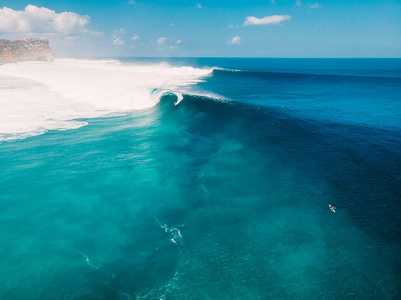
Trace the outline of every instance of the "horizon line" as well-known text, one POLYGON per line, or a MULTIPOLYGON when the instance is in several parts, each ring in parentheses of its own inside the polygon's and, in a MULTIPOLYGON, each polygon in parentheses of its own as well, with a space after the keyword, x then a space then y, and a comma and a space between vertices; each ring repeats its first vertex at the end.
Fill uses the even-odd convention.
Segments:
POLYGON ((250 59, 401 59, 401 57, 266 57, 244 56, 120 56, 115 56, 60 56, 55 58, 72 58, 76 59, 83 58, 87 59, 92 58, 97 59, 102 58, 161 58, 165 59, 174 58, 218 58, 223 59, 227 58, 234 59, 245 59, 243 58, 250 59))

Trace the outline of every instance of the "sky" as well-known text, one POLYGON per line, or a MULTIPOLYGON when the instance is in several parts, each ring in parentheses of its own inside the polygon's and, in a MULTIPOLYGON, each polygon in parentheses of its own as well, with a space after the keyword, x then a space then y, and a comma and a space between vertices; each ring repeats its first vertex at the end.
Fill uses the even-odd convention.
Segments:
POLYGON ((193 1, 183 0, 50 0, 0 0, 0 39, 43 38, 48 39, 56 55, 60 57, 253 57, 334 58, 401 57, 401 0, 395 0, 329 0, 247 0, 197 0, 193 1))

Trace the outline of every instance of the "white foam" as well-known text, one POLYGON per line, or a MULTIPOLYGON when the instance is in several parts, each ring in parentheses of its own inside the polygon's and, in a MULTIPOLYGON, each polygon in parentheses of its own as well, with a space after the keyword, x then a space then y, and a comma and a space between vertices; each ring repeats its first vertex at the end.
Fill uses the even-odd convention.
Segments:
POLYGON ((86 122, 75 120, 81 118, 92 118, 139 109, 144 109, 154 106, 160 100, 160 93, 151 93, 154 89, 171 91, 198 82, 201 76, 211 73, 213 69, 200 69, 189 67, 173 67, 167 64, 145 65, 127 65, 114 60, 105 61, 93 60, 57 59, 54 63, 42 62, 27 62, 0 66, 0 141, 9 139, 22 138, 43 133, 49 130, 61 130, 74 129, 86 125, 86 122))

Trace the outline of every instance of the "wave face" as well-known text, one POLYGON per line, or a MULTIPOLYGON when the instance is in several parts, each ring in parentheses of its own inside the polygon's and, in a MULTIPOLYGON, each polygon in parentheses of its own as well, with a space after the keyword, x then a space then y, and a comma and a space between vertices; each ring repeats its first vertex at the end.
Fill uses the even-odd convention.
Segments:
POLYGON ((401 103, 398 98, 401 93, 401 78, 397 72, 361 72, 335 72, 330 70, 325 72, 321 71, 322 74, 308 72, 308 70, 278 70, 274 71, 258 70, 243 70, 235 71, 215 69, 211 78, 198 85, 207 90, 211 89, 215 92, 233 100, 260 106, 273 107, 293 116, 333 123, 378 127, 390 129, 398 129, 401 125, 401 103))
MULTIPOLYGON (((121 113, 121 109, 101 107, 76 99, 77 111, 72 111, 64 95, 36 81, 6 77, 1 89, 18 94, 28 85, 32 99, 50 106, 61 98, 72 118, 82 113, 84 104, 88 106, 87 115, 109 112, 121 114, 112 117, 85 119, 88 125, 74 130, 57 130, 28 138, 0 142, 0 299, 161 299, 165 300, 220 299, 401 299, 401 131, 395 118, 398 113, 400 88, 396 79, 379 78, 373 70, 363 78, 363 71, 333 72, 320 64, 323 78, 307 71, 323 62, 298 60, 209 59, 171 61, 169 65, 139 59, 141 67, 126 58, 120 62, 86 62, 88 69, 108 70, 116 76, 123 69, 159 70, 155 77, 172 77, 182 85, 168 84, 147 89, 150 108, 121 113), (361 125, 361 106, 370 118, 369 123, 361 125), (54 98, 41 102, 41 92, 54 98), (224 68, 208 73, 211 65, 224 68), (330 204, 336 207, 336 214, 329 210, 330 204), (194 67, 187 69, 171 65, 194 67), (279 75, 290 70, 290 75, 279 75)), ((337 63, 361 67, 364 62, 344 60, 337 63)), ((387 64, 374 63, 378 69, 387 64)), ((379 71, 381 75, 398 72, 379 71)), ((75 69, 68 60, 66 66, 75 69)))
MULTIPOLYGON (((5 65, 0 67, 0 74, 1 78, 0 91, 2 95, 0 117, 0 140, 20 138, 40 134, 49 130, 62 130, 80 128, 88 123, 75 119, 91 118, 129 111, 148 108, 155 105, 164 91, 170 92, 183 87, 196 83, 200 77, 211 73, 213 69, 202 69, 190 67, 174 67, 167 64, 141 65, 124 65, 115 60, 107 61, 64 59, 57 59, 54 63, 32 62, 5 65), (157 93, 152 91, 158 89, 157 93)), ((177 98, 183 97, 177 92, 177 98)))

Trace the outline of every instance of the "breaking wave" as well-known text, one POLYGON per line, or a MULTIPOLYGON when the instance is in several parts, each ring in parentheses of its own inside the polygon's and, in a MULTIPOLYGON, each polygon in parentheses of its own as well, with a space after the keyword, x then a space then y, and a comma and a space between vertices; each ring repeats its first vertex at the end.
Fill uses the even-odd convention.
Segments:
POLYGON ((54 63, 40 62, 29 62, 4 65, 0 67, 0 91, 2 95, 0 102, 2 108, 0 112, 0 141, 27 137, 42 134, 49 130, 62 130, 75 129, 86 125, 88 123, 76 119, 91 118, 127 113, 127 111, 145 109, 156 105, 165 93, 175 94, 178 102, 184 97, 178 90, 190 85, 195 84, 201 80, 200 78, 213 72, 213 68, 204 69, 189 67, 176 67, 166 64, 144 65, 126 65, 114 60, 93 60, 57 59, 54 63))

